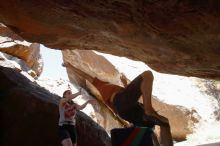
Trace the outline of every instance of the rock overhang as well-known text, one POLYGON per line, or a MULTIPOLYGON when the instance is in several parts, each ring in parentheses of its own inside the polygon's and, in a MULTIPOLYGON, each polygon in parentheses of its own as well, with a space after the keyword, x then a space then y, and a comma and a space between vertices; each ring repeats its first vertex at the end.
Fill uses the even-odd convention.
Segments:
POLYGON ((179 1, 173 0, 165 1, 161 0, 153 1, 132 1, 114 0, 100 1, 102 0, 88 1, 84 0, 78 1, 64 0, 66 1, 50 0, 46 1, 40 0, 39 1, 29 0, 20 1, 16 0, 10 1, 6 0, 2 0, 0 6, 0 21, 2 22, 18 34, 28 41, 41 43, 51 48, 66 49, 76 49, 95 50, 119 56, 123 56, 144 62, 155 70, 160 72, 188 76, 193 76, 205 78, 219 79, 220 75, 220 34, 220 8, 220 3, 218 0, 203 1, 191 1, 187 0, 179 1))

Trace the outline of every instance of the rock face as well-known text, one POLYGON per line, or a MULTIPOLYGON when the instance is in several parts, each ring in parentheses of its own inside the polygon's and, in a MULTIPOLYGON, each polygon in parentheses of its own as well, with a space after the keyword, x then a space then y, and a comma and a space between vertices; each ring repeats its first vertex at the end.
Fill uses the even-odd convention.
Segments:
MULTIPOLYGON (((85 72, 91 76, 96 77, 102 80, 115 84, 122 86, 120 78, 121 74, 111 62, 109 62, 106 58, 91 51, 73 50, 62 50, 64 61, 71 63, 75 67, 85 72)), ((171 126, 171 132, 174 139, 178 141, 185 140, 187 135, 193 132, 193 126, 198 122, 200 118, 196 111, 192 111, 181 106, 169 105, 160 101, 156 98, 153 98, 153 107, 162 115, 168 118, 171 126)), ((120 124, 115 122, 115 118, 111 117, 114 116, 108 111, 106 107, 105 108, 101 104, 100 107, 104 109, 105 112, 99 112, 106 121, 103 127, 108 130, 114 126, 119 128, 120 124)), ((82 76, 78 74, 74 73, 74 68, 67 67, 67 71, 71 82, 84 86, 81 78, 87 78, 86 76, 82 76)))
MULTIPOLYGON (((122 86, 124 85, 120 79, 120 78, 122 75, 111 63, 102 56, 97 54, 94 52, 90 50, 64 50, 63 52, 62 50, 63 58, 64 62, 68 62, 70 63, 77 68, 89 74, 93 77, 97 77, 102 80, 115 84, 122 86)), ((81 80, 79 75, 74 74, 74 71, 68 68, 67 67, 67 72, 70 79, 70 81, 77 83, 79 85, 83 86, 83 84, 81 80)), ((85 78, 87 77, 81 76, 81 78, 85 78)))
POLYGON ((10 30, 5 26, 1 24, 0 25, 0 51, 9 54, 22 60, 33 70, 35 71, 37 77, 38 76, 41 74, 41 73, 43 69, 43 62, 40 53, 40 44, 36 43, 31 43, 27 42, 10 30))
POLYGON ((219 34, 220 30, 220 4, 219 0, 211 0, 207 1, 195 0, 156 0, 138 0, 134 1, 114 0, 104 0, 106 1, 96 0, 91 1, 85 0, 65 0, 61 1, 57 0, 25 0, 21 1, 17 0, 1 0, 0 7, 0 21, 9 27, 18 34, 28 41, 41 43, 51 48, 66 49, 90 49, 113 54, 119 56, 124 56, 145 62, 152 68, 160 72, 176 74, 187 76, 195 76, 197 77, 219 79, 220 73, 220 49, 220 38, 219 34))
MULTIPOLYGON (((58 111, 57 103, 60 97, 53 94, 38 85, 34 82, 26 78, 26 77, 16 70, 8 67, 3 67, 1 62, 0 71, 0 101, 1 120, 0 129, 1 127, 1 145, 6 146, 18 145, 27 146, 59 146, 60 143, 57 132, 58 111)), ((106 132, 92 120, 87 116, 80 112, 77 115, 78 146, 83 146, 87 145, 102 146, 110 146, 110 139, 106 132)))
POLYGON ((199 122, 200 118, 200 117, 196 111, 185 108, 181 106, 171 105, 161 102, 155 98, 154 98, 152 102, 155 109, 159 114, 163 115, 168 118, 171 126, 171 130, 172 136, 176 141, 182 141, 186 139, 186 136, 192 133, 193 133, 194 128, 195 124, 199 122))

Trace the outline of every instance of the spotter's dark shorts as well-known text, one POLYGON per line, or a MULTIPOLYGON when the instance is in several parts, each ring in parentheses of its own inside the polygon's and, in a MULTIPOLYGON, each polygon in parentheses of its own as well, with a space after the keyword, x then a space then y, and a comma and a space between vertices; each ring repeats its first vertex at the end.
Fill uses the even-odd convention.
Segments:
POLYGON ((61 125, 63 126, 59 126, 58 131, 58 132, 60 139, 61 143, 64 139, 68 138, 71 138, 72 143, 75 144, 77 139, 77 135, 75 126, 73 125, 61 125))

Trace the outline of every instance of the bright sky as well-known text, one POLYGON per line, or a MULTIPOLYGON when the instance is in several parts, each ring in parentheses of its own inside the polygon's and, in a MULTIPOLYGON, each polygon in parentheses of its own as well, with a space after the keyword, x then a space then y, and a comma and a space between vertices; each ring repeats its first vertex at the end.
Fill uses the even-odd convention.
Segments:
POLYGON ((60 50, 51 49, 44 47, 46 46, 41 45, 41 50, 40 50, 42 55, 44 64, 43 71, 39 79, 47 78, 52 79, 59 79, 61 78, 65 80, 69 80, 66 71, 66 69, 61 65, 63 61, 62 56, 62 54, 60 50))

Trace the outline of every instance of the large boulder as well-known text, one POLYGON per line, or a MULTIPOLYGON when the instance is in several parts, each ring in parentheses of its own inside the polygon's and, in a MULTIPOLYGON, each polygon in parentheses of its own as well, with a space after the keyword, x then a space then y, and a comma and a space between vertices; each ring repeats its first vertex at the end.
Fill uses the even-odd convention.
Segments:
MULTIPOLYGON (((195 125, 199 122, 201 118, 195 109, 188 109, 182 106, 175 105, 171 105, 164 103, 156 98, 157 97, 154 97, 152 102, 155 109, 159 114, 164 116, 168 118, 171 126, 171 130, 172 136, 176 141, 181 141, 186 140, 186 139, 188 135, 193 133, 194 131, 195 125)), ((155 128, 158 130, 155 130, 159 133, 158 127, 155 128)))
POLYGON ((220 73, 220 56, 219 58, 220 38, 219 34, 220 30, 219 24, 220 22, 220 4, 219 0, 135 0, 130 1, 118 0, 95 0, 91 1, 85 0, 46 0, 12 0, 1 0, 0 7, 0 21, 9 27, 18 34, 28 41, 41 43, 51 48, 64 49, 80 49, 95 50, 120 56, 124 56, 145 62, 152 68, 160 72, 207 78, 219 79, 220 73))
MULTIPOLYGON (((105 81, 122 86, 124 85, 120 79, 121 75, 122 77, 122 73, 120 73, 114 65, 113 65, 104 57, 95 53, 94 51, 90 50, 64 50, 63 52, 62 50, 63 58, 64 62, 68 62, 72 64, 75 67, 89 74, 93 77, 97 77, 102 80, 105 81)), ((78 85, 85 86, 83 83, 84 78, 87 78, 82 75, 81 76, 73 73, 75 71, 67 67, 67 70, 68 76, 70 80, 71 81, 78 84, 78 85)))

